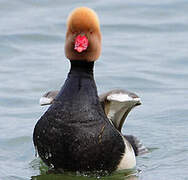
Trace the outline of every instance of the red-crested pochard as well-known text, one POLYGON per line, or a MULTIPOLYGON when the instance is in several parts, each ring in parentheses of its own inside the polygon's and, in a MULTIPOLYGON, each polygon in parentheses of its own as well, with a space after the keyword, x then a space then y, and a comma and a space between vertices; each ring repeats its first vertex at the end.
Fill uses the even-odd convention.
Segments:
POLYGON ((93 73, 94 62, 97 60, 101 52, 101 35, 98 17, 94 11, 86 7, 77 8, 69 15, 67 23, 67 29, 65 47, 65 51, 66 57, 70 60, 71 68, 66 80, 60 91, 53 91, 45 94, 40 101, 40 105, 52 104, 37 123, 34 130, 33 137, 34 144, 42 160, 49 166, 57 170, 87 172, 104 171, 111 172, 117 170, 134 168, 136 165, 135 155, 142 154, 148 150, 133 136, 124 136, 121 131, 125 119, 132 108, 140 104, 140 98, 135 94, 127 91, 119 90, 114 90, 102 95, 99 98, 98 95, 93 73))

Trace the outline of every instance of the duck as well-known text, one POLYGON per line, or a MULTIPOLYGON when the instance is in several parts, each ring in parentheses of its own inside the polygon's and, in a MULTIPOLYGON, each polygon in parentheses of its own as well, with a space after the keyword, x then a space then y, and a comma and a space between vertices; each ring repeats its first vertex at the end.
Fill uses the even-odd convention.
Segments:
POLYGON ((40 99, 40 106, 50 105, 46 112, 43 114, 34 127, 33 136, 34 145, 42 161, 48 166, 56 170, 70 171, 89 172, 103 171, 111 173, 118 170, 135 168, 136 164, 136 155, 147 153, 147 149, 134 135, 124 135, 121 131, 126 118, 130 111, 135 107, 141 104, 140 98, 136 94, 129 91, 117 89, 109 91, 99 96, 94 77, 94 66, 95 62, 99 57, 101 53, 101 43, 102 39, 101 35, 99 19, 95 11, 87 7, 80 7, 73 10, 68 17, 67 22, 67 28, 65 44, 65 54, 70 63, 70 70, 64 83, 59 91, 50 91, 44 94, 40 99))

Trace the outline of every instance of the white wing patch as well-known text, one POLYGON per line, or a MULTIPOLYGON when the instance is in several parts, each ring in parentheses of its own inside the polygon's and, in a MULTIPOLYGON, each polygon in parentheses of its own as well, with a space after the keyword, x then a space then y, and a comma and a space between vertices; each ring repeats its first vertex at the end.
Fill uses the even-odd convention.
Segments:
POLYGON ((41 106, 51 104, 53 100, 52 98, 42 97, 41 97, 39 102, 41 106))
POLYGON ((140 101, 140 98, 134 98, 128 95, 128 94, 121 93, 117 93, 115 94, 111 94, 107 96, 107 100, 112 101, 117 101, 121 102, 130 101, 140 101))

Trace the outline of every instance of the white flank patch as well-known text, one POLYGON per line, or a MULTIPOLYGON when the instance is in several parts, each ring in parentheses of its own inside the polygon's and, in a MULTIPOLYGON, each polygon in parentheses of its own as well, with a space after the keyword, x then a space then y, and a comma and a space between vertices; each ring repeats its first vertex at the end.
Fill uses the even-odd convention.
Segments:
POLYGON ((122 137, 124 141, 126 147, 125 149, 125 153, 123 155, 119 165, 118 164, 117 170, 130 169, 135 168, 136 164, 136 160, 133 148, 132 147, 127 140, 123 137, 122 137))
POLYGON ((39 102, 41 106, 44 105, 48 105, 52 103, 52 98, 42 97, 41 97, 39 102))
POLYGON ((140 98, 133 98, 127 94, 119 93, 117 94, 112 94, 108 96, 107 95, 107 100, 112 101, 117 101, 121 102, 130 101, 140 101, 140 98))

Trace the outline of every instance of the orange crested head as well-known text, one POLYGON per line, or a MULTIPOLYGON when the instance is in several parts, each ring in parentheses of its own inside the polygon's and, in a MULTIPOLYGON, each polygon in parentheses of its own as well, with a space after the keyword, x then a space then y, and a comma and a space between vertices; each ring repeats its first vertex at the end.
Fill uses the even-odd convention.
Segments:
POLYGON ((67 22, 67 31, 66 35, 65 52, 67 58, 71 60, 84 60, 90 62, 97 60, 100 55, 101 51, 101 38, 100 25, 99 20, 97 15, 92 9, 85 7, 79 7, 81 8, 76 8, 69 16, 67 22))

